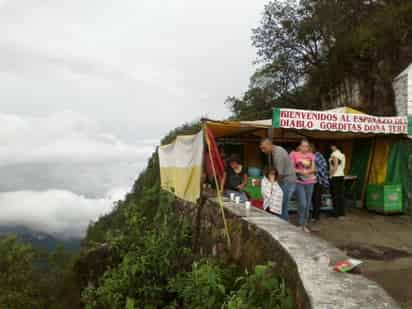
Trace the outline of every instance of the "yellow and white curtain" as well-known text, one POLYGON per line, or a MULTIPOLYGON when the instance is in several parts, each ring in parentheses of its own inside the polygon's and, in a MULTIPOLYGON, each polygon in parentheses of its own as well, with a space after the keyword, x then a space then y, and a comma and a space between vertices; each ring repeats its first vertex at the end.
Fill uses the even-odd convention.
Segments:
POLYGON ((200 131, 197 135, 178 136, 174 142, 159 148, 159 155, 161 182, 161 185, 164 190, 174 193, 177 197, 187 201, 195 203, 200 196, 203 151, 204 151, 203 131, 200 131))

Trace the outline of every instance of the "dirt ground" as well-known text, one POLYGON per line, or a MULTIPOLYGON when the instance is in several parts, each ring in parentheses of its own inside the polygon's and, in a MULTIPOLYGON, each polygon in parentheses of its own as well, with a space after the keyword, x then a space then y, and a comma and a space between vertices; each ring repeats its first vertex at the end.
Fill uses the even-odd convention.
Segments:
POLYGON ((325 239, 344 251, 350 256, 360 259, 364 262, 360 270, 364 276, 376 282, 380 285, 404 308, 412 308, 412 218, 408 216, 385 216, 358 209, 350 209, 344 220, 338 220, 334 218, 323 216, 319 222, 313 225, 314 231, 312 235, 325 239))

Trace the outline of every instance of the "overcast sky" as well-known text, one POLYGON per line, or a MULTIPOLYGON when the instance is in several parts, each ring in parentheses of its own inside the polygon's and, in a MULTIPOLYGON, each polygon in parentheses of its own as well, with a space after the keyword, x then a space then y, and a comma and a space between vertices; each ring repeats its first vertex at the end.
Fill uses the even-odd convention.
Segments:
POLYGON ((0 216, 0 223, 16 224, 20 221, 30 226, 24 209, 31 209, 41 198, 46 205, 41 213, 45 221, 52 221, 58 212, 75 211, 84 204, 75 202, 80 198, 89 199, 87 205, 95 203, 94 211, 86 212, 78 211, 82 218, 93 219, 100 213, 101 198, 107 197, 107 192, 130 186, 160 137, 174 126, 202 117, 223 118, 230 114, 223 102, 228 95, 240 95, 246 89, 252 71, 255 52, 250 43, 251 31, 258 23, 266 1, 199 0, 0 0, 0 121, 2 125, 0 132, 0 192, 0 212, 7 213, 14 209, 12 217, 0 216), (25 203, 16 208, 12 201, 19 201, 19 197, 24 197, 25 203), (62 208, 54 205, 63 199, 62 208))

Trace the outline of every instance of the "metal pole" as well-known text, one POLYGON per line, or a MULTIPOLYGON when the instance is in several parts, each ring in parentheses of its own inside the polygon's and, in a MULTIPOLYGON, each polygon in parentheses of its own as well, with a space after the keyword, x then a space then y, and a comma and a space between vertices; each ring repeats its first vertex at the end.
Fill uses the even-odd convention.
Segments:
MULTIPOLYGON (((273 163, 273 159, 272 157, 273 155, 271 151, 268 155, 268 167, 271 168, 272 168, 273 163)), ((273 128, 268 128, 268 137, 272 142, 273 144, 273 128)))

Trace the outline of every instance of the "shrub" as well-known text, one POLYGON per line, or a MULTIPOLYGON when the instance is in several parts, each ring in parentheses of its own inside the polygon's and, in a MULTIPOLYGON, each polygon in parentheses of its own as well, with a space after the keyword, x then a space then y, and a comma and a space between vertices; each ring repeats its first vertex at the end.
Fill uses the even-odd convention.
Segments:
POLYGON ((177 294, 178 298, 182 300, 184 308, 195 309, 205 309, 220 308, 223 303, 224 303, 226 295, 226 289, 223 278, 223 271, 217 266, 207 261, 199 263, 197 262, 193 263, 191 271, 178 274, 177 277, 170 282, 170 289, 177 294))
POLYGON ((283 281, 277 277, 273 271, 273 268, 269 265, 259 265, 256 266, 253 274, 238 278, 237 280, 240 285, 239 290, 233 293, 228 299, 223 308, 226 309, 293 309, 293 301, 283 281))
POLYGON ((178 273, 186 269, 187 265, 191 265, 190 235, 188 227, 170 208, 171 201, 168 195, 162 195, 159 205, 149 205, 158 212, 154 216, 149 218, 141 215, 146 212, 142 203, 151 199, 146 196, 133 208, 129 209, 126 217, 125 228, 120 234, 112 236, 108 241, 117 248, 123 257, 120 264, 109 270, 104 274, 97 286, 89 285, 84 291, 82 297, 87 308, 125 308, 126 304, 140 308, 163 308, 174 299, 168 288, 168 282, 178 273))

